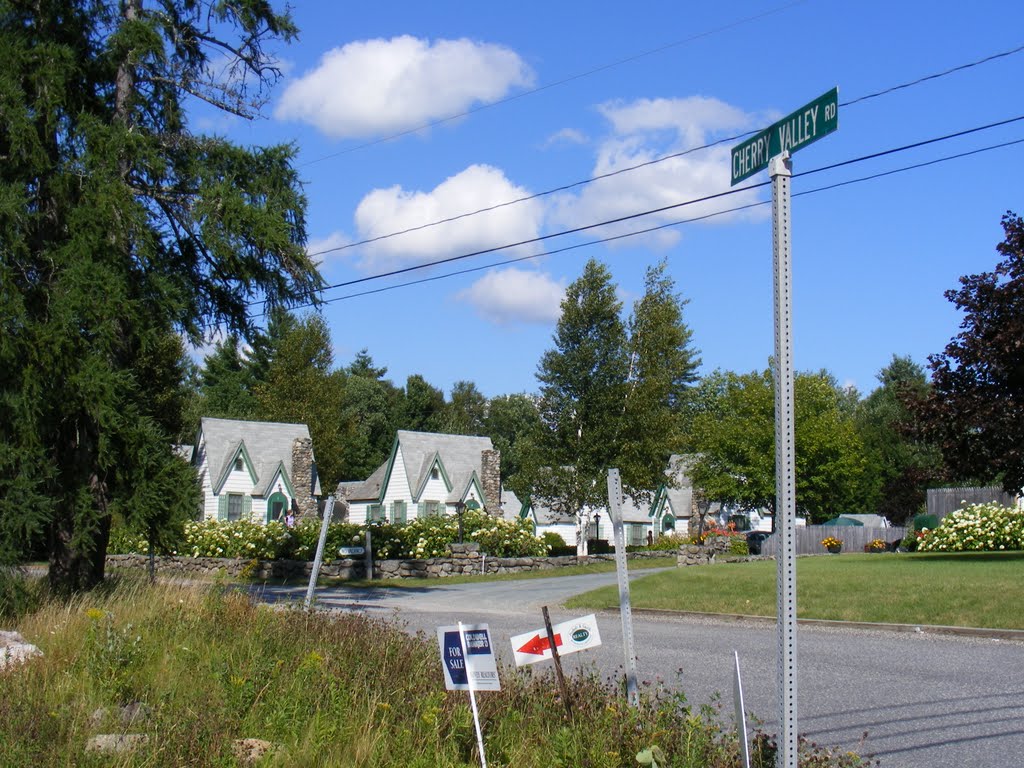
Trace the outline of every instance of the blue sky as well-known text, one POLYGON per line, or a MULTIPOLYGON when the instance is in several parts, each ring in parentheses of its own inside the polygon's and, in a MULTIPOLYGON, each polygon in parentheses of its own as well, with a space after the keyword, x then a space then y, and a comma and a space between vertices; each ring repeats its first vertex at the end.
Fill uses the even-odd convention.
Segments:
MULTIPOLYGON (((839 131, 794 155, 795 174, 1024 114, 1024 51, 854 105, 842 103, 1024 45, 1018 2, 734 1, 706 4, 672 2, 340 3, 306 1, 294 10, 301 38, 278 52, 285 71, 260 119, 251 123, 196 111, 192 128, 249 144, 295 143, 307 197, 309 245, 330 285, 659 208, 729 190, 728 143, 521 203, 364 245, 328 250, 553 189, 765 126, 838 85, 839 131)), ((452 277, 442 275, 769 199, 764 187, 715 201, 381 280, 326 291, 324 307, 339 367, 365 347, 398 386, 414 372, 448 392, 456 380, 473 380, 486 396, 536 391, 535 366, 552 341, 561 294, 591 256, 609 265, 627 309, 642 292, 644 271, 664 257, 683 297, 705 373, 718 368, 743 372, 765 367, 773 348, 771 223, 768 206, 452 277), (436 278, 420 285, 395 287, 412 279, 436 278)), ((991 269, 1006 209, 1024 213, 1020 181, 1024 143, 793 199, 794 354, 797 370, 828 369, 840 382, 868 392, 894 353, 924 363, 956 334, 960 319, 943 294, 961 275, 991 269)), ((793 180, 793 194, 1023 138, 1023 122, 793 180)))

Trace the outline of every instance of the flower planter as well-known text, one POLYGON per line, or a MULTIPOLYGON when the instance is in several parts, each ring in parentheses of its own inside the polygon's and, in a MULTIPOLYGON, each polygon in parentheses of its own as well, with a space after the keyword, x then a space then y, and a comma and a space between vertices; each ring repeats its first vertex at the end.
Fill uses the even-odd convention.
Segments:
POLYGON ((842 548, 839 546, 829 546, 831 547, 827 547, 827 551, 832 554, 838 554, 840 553, 842 548))

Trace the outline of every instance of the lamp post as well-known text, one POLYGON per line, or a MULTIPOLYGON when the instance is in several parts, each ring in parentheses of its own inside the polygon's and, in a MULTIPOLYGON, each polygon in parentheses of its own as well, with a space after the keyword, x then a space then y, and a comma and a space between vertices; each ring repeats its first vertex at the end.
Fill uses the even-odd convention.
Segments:
POLYGON ((600 514, 596 512, 594 516, 595 526, 595 536, 594 534, 595 545, 596 547, 596 543, 599 539, 599 532, 600 514))
POLYGON ((463 524, 462 517, 466 506, 464 502, 460 500, 455 505, 458 521, 458 527, 459 543, 463 544, 463 524))

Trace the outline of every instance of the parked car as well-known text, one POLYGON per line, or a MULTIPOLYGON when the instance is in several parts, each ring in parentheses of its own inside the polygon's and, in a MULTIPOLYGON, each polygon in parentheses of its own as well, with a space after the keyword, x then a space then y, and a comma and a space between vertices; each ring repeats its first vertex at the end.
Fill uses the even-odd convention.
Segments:
POLYGON ((746 537, 749 555, 760 555, 762 551, 762 545, 765 540, 769 538, 772 534, 764 531, 751 531, 746 537))

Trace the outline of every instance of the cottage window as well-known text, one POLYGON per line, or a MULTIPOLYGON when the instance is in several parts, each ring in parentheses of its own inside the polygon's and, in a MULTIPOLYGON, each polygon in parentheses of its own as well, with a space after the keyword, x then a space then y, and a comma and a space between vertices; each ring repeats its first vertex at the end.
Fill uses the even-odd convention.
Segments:
POLYGON ((378 503, 379 504, 372 504, 368 505, 367 517, 370 522, 384 522, 384 509, 383 505, 378 503))
POLYGON ((241 519, 243 510, 244 500, 244 496, 241 494, 235 494, 233 493, 228 495, 228 521, 233 522, 241 519))
POLYGON ((431 469, 431 471, 430 476, 432 480, 435 480, 439 479, 439 468, 435 467, 431 469))
POLYGON ((243 458, 240 456, 235 459, 234 468, 235 471, 242 471, 244 468, 244 463, 243 458))
POLYGON ((406 502, 399 500, 393 502, 392 509, 392 522, 396 524, 406 523, 407 519, 406 502))

